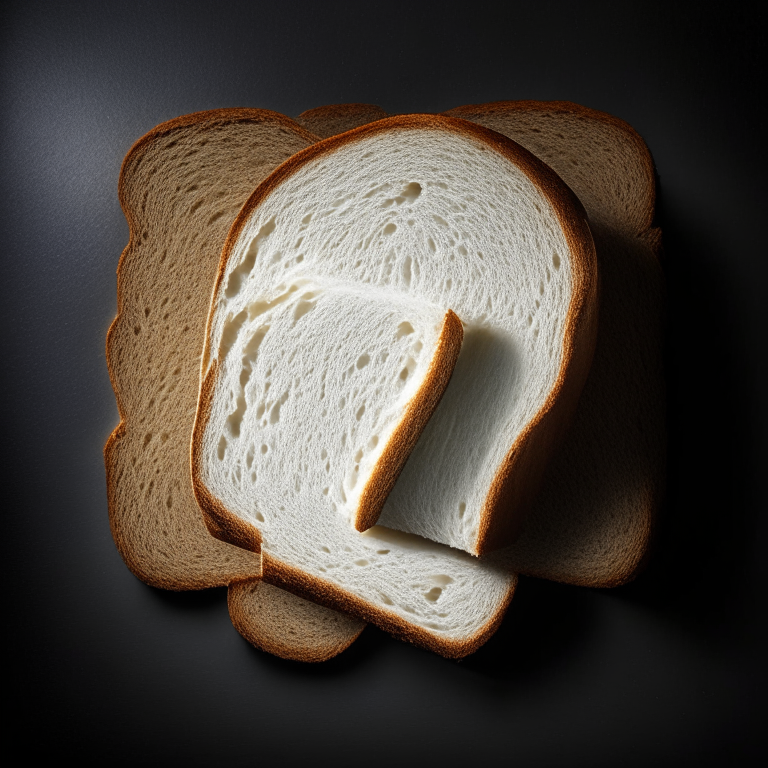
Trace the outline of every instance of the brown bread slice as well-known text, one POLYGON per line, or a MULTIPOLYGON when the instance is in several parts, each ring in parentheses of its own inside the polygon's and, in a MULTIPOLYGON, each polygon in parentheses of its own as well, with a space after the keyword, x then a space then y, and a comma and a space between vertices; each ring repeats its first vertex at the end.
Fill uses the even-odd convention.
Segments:
MULTIPOLYGON (((189 443, 196 406, 202 344, 211 291, 222 245, 232 221, 253 188, 285 159, 318 139, 284 116, 265 110, 229 110, 195 113, 160 125, 133 145, 120 170, 119 197, 130 228, 130 240, 118 265, 118 314, 107 335, 107 360, 121 419, 105 448, 110 522, 114 540, 126 564, 144 582, 160 588, 182 590, 224 585, 261 575, 260 556, 212 538, 207 531, 192 492, 189 459, 189 443)), ((288 658, 319 660, 342 651, 359 635, 364 623, 271 589, 267 591, 238 584, 229 603, 233 617, 251 616, 248 632, 239 618, 235 625, 252 642, 288 658), (269 617, 263 625, 254 619, 260 615, 269 617), (306 632, 297 630, 306 617, 306 632), (276 603, 270 611, 264 605, 271 600, 276 603)))
POLYGON ((254 646, 282 658, 305 662, 318 662, 328 660, 348 648, 365 627, 365 623, 343 613, 337 612, 296 596, 259 579, 231 583, 228 590, 228 603, 231 620, 240 634, 254 646))
POLYGON ((655 201, 655 180, 652 159, 644 141, 628 124, 612 116, 568 102, 519 101, 471 105, 450 110, 447 114, 479 123, 515 140, 553 168, 582 201, 589 216, 601 271, 601 303, 597 345, 592 367, 567 438, 548 470, 544 486, 524 530, 509 552, 511 568, 521 573, 573 584, 601 587, 616 586, 632 579, 646 560, 664 484, 666 442, 662 358, 663 277, 658 258, 660 231, 652 226, 655 201))

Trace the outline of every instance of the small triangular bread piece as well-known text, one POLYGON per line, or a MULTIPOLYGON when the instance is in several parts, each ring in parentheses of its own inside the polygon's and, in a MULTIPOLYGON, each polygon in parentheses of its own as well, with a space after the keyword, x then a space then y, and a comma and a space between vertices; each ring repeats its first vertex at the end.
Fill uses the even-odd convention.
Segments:
POLYGON ((610 115, 569 102, 508 101, 465 106, 450 110, 447 114, 473 121, 514 139, 554 169, 582 201, 589 216, 601 270, 600 322, 594 361, 580 399, 572 427, 547 472, 543 488, 523 531, 507 555, 511 567, 519 572, 573 584, 598 587, 616 586, 632 579, 646 562, 664 485, 666 448, 662 340, 664 280, 658 257, 660 231, 654 227, 655 179, 652 157, 641 137, 625 122, 610 115))
MULTIPOLYGON (((297 154, 263 182, 242 209, 227 239, 212 302, 192 454, 194 490, 215 535, 262 548, 263 579, 349 612, 450 657, 470 653, 494 631, 511 597, 516 577, 489 557, 483 561, 412 534, 415 529, 477 552, 512 535, 538 485, 547 458, 565 427, 589 367, 596 328, 597 271, 592 242, 582 207, 557 175, 516 144, 470 123, 441 117, 409 115, 364 126, 297 154), (293 485, 257 485, 256 492, 233 480, 238 466, 219 451, 229 410, 236 403, 225 355, 233 330, 263 286, 285 284, 294 274, 320 282, 335 281, 401 294, 416 302, 454 308, 467 326, 461 358, 468 359, 458 390, 472 398, 453 404, 440 427, 450 440, 451 456, 442 445, 422 468, 428 482, 410 486, 413 514, 406 516, 412 533, 399 533, 376 526, 362 536, 351 528, 316 482, 293 485), (437 508, 450 509, 451 517, 436 535, 428 531, 435 487, 440 495, 437 508), (446 508, 444 487, 458 498, 446 508), (466 409, 478 420, 465 419, 466 409)), ((456 375, 404 470, 395 494, 456 382, 456 375)), ((273 460, 287 460, 292 447, 287 441, 273 460)), ((288 412, 296 401, 289 396, 281 407, 288 412)), ((340 384, 329 382, 331 400, 340 384)))
MULTIPOLYGON (((189 446, 199 386, 200 358, 207 314, 221 248, 234 217, 256 185, 287 157, 318 140, 291 120, 271 111, 226 109, 193 114, 159 125, 138 141, 127 154, 120 174, 119 195, 130 229, 130 239, 118 266, 118 312, 107 337, 107 359, 121 419, 105 448, 109 513, 113 538, 125 562, 140 580, 157 587, 176 590, 201 589, 261 575, 260 555, 211 538, 193 494, 189 466, 189 446)), ((273 639, 281 636, 280 655, 292 658, 317 655, 319 647, 308 631, 296 631, 303 609, 285 607, 300 599, 272 588, 260 593, 260 610, 270 615, 270 628, 260 643, 261 628, 253 621, 245 635, 258 646, 278 648, 273 639), (283 608, 270 612, 264 602, 275 598, 283 608), (291 617, 289 625, 279 628, 279 616, 291 617)), ((319 606, 311 611, 313 628, 321 624, 325 652, 344 650, 359 634, 365 624, 319 606)), ((236 611, 242 632, 244 616, 257 616, 246 606, 236 611)), ((234 606, 249 589, 239 581, 234 606)))
POLYGON ((342 133, 362 125, 388 117, 387 113, 381 108, 375 105, 365 104, 342 104, 338 105, 327 105, 308 110, 300 114, 296 119, 298 123, 314 134, 321 138, 325 138, 342 133))
MULTIPOLYGON (((250 510, 264 532, 272 526, 259 502, 277 488, 301 498, 304 485, 320 491, 332 509, 360 532, 374 526, 384 502, 416 442, 446 388, 460 350, 463 333, 461 322, 453 312, 399 294, 388 294, 363 286, 308 278, 301 269, 302 256, 290 257, 284 281, 276 286, 247 279, 258 265, 273 225, 266 226, 253 241, 239 267, 230 273, 222 295, 231 300, 247 289, 244 302, 237 301, 238 311, 230 314, 222 330, 216 355, 220 393, 208 418, 216 437, 215 453, 218 463, 208 465, 211 485, 237 488, 239 505, 250 510)), ((248 528, 236 542, 250 548, 248 528)), ((229 541, 240 528, 238 521, 231 520, 229 541)), ((209 529, 218 526, 222 515, 209 521, 209 529)), ((201 506, 204 511, 217 502, 210 498, 201 506)))

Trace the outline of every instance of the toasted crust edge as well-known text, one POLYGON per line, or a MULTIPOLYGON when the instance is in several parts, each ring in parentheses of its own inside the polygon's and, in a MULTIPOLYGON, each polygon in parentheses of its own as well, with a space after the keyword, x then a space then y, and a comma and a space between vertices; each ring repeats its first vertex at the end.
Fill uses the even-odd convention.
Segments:
POLYGON ((463 325, 457 315, 450 308, 445 315, 437 347, 423 384, 407 405, 404 415, 392 434, 361 495, 354 523, 357 531, 362 532, 376 524, 386 500, 425 427, 438 405, 448 385, 461 349, 463 338, 463 325))

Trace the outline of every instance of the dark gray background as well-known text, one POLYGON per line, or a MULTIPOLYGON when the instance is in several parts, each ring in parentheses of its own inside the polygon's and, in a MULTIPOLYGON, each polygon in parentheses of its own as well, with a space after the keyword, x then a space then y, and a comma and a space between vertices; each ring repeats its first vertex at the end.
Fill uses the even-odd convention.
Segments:
POLYGON ((2 209, 3 549, 7 688, 16 718, 10 733, 24 754, 76 755, 109 764, 225 765, 279 764, 400 765, 498 762, 518 766, 753 765, 763 744, 756 712, 765 690, 765 496, 758 450, 764 445, 765 340, 765 83, 756 73, 765 53, 765 17, 750 16, 736 4, 697 3, 676 11, 647 3, 503 3, 501 12, 486 4, 222 2, 6 3, 2 12, 2 209), (327 664, 307 667, 252 650, 228 621, 224 590, 174 595, 147 587, 128 573, 110 538, 101 450, 118 418, 104 360, 104 337, 116 309, 115 268, 129 233, 115 194, 121 160, 134 140, 163 120, 196 110, 236 106, 271 108, 289 115, 326 103, 369 101, 393 112, 442 110, 466 103, 522 98, 571 100, 615 114, 633 124, 652 150, 660 178, 659 223, 664 227, 668 286, 669 490, 659 547, 646 573, 633 584, 611 591, 592 591, 523 579, 501 631, 475 655, 457 664, 401 643, 369 627, 349 651, 327 664))

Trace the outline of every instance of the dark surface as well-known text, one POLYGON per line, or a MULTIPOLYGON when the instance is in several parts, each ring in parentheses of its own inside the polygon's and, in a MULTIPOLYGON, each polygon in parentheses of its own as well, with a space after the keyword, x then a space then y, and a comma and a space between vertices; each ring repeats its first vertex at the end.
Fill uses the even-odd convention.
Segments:
POLYGON ((648 3, 506 4, 502 15, 473 2, 450 11, 441 3, 372 5, 350 3, 7 3, 2 12, 2 218, 3 536, 8 698, 16 716, 10 736, 24 755, 79 756, 94 764, 251 765, 511 764, 527 766, 755 765, 764 746, 757 706, 765 697, 766 506, 764 484, 765 296, 765 83, 756 73, 765 53, 764 18, 751 17, 731 4, 698 3, 690 12, 657 11, 648 3), (668 284, 669 492, 659 546, 647 572, 632 585, 610 591, 591 591, 524 579, 502 629, 481 651, 458 664, 392 640, 370 626, 348 652, 326 664, 308 667, 260 654, 239 637, 228 620, 224 590, 174 595, 147 587, 131 576, 111 542, 101 449, 118 418, 103 354, 106 330, 116 310, 115 269, 128 232, 115 194, 120 162, 133 141, 161 121, 196 110, 230 106, 266 107, 291 115, 321 104, 364 101, 393 112, 442 110, 466 103, 522 98, 571 100, 618 115, 639 130, 654 155, 660 179, 659 222, 664 227, 668 284))

